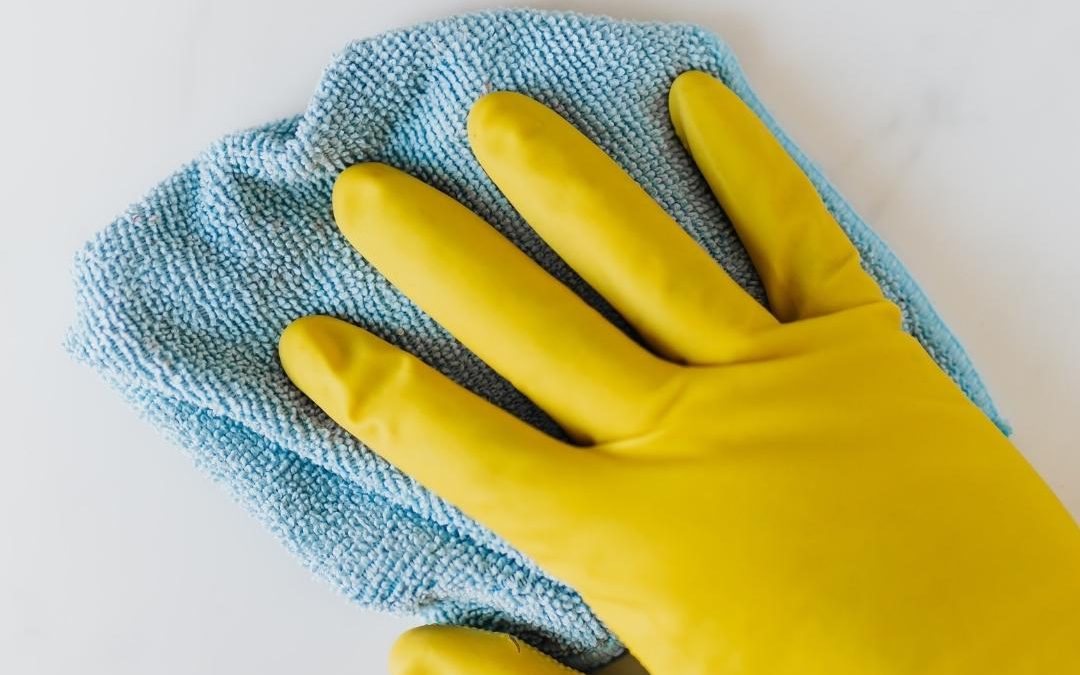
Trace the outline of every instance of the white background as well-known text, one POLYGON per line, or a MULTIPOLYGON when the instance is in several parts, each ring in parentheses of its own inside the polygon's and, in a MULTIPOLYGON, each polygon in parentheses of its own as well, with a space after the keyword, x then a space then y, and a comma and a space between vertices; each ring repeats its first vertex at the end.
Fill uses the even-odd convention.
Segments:
MULTIPOLYGON (((327 59, 351 39, 484 5, 480 2, 186 1, 5 2, 0 10, 0 429, 0 673, 383 673, 386 649, 408 620, 365 614, 316 581, 226 495, 134 416, 91 372, 68 361, 59 344, 73 312, 69 268, 76 247, 159 180, 223 133, 303 110, 327 59)), ((715 30, 733 46, 768 107, 908 264, 972 354, 1016 431, 1016 442, 1076 515, 1080 513, 1080 225, 1076 207, 1080 193, 1080 12, 1072 2, 911 1, 877 4, 863 0, 778 1, 609 0, 533 6, 577 9, 631 18, 693 21, 715 30)))

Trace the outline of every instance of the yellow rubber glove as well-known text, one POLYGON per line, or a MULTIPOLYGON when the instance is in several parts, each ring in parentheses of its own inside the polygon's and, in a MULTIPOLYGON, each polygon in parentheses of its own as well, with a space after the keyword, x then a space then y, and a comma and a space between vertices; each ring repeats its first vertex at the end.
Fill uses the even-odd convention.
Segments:
MULTIPOLYGON (((472 628, 440 625, 428 625, 408 631, 397 640, 390 656, 390 675, 571 675, 577 673, 515 637, 472 628)), ((648 675, 634 659, 625 656, 594 672, 593 675, 648 675)))
MULTIPOLYGON (((523 95, 502 92, 483 96, 470 113, 468 132, 476 157, 494 182, 542 237, 638 331, 648 349, 626 336, 478 217, 446 195, 391 167, 370 162, 343 171, 333 192, 334 214, 343 233, 387 278, 555 419, 576 442, 553 439, 459 386, 412 356, 350 324, 319 315, 298 320, 281 335, 280 354, 287 373, 329 415, 374 450, 533 558, 542 568, 573 587, 653 675, 727 674, 830 675, 1080 673, 1080 532, 1057 499, 1005 437, 901 328, 899 309, 886 300, 804 174, 751 111, 718 80, 692 71, 677 78, 669 96, 674 127, 733 222, 765 285, 771 312, 753 300, 613 161, 556 113, 523 95)), ((466 645, 442 662, 466 659, 473 649, 466 645)), ((455 673, 421 665, 408 673, 455 673)), ((478 649, 471 672, 484 671, 478 649)), ((547 672, 506 666, 503 672, 547 672)))

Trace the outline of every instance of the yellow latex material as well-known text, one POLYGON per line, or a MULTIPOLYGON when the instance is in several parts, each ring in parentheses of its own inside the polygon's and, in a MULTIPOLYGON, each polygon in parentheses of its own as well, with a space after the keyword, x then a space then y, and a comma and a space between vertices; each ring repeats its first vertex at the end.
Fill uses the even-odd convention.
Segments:
MULTIPOLYGON (((287 328, 280 341, 281 361, 292 380, 339 423, 387 459, 499 534, 577 590, 652 674, 834 675, 1076 673, 1080 665, 1080 532, 1060 503, 1010 443, 900 327, 900 314, 860 266, 859 257, 806 178, 753 113, 722 82, 692 71, 676 79, 669 100, 673 125, 728 213, 765 283, 771 312, 746 295, 622 169, 552 110, 518 93, 491 93, 477 102, 468 121, 469 140, 482 167, 540 235, 622 314, 647 342, 647 349, 624 335, 471 212, 449 197, 390 166, 362 163, 343 172, 334 187, 334 215, 344 235, 398 287, 552 416, 576 440, 574 445, 549 437, 457 385, 422 362, 359 328, 328 317, 304 317, 287 328)), ((435 658, 405 671, 417 675, 483 672, 491 650, 442 639, 435 658)), ((408 639, 395 658, 432 651, 428 642, 408 639)), ((500 670, 548 675, 540 664, 500 670)))
POLYGON ((562 665, 516 638, 507 635, 468 628, 449 626, 424 626, 407 632, 398 639, 390 655, 390 675, 569 675, 576 672, 562 665))
MULTIPOLYGON (((574 675, 578 673, 518 639, 504 634, 457 626, 429 625, 409 630, 399 638, 390 655, 390 675, 574 675)), ((632 657, 626 655, 594 672, 593 675, 648 675, 632 657)))

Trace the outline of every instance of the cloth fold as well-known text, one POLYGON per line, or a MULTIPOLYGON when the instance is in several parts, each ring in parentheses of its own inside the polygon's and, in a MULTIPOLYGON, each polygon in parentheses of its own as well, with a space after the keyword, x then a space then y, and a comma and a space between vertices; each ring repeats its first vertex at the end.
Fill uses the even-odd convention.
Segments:
MULTIPOLYGON (((69 351, 92 367, 221 483, 315 573, 361 605, 386 611, 420 613, 425 619, 511 632, 578 669, 591 669, 619 655, 623 648, 572 589, 545 574, 519 552, 402 474, 335 425, 287 380, 276 358, 276 339, 289 321, 315 312, 347 319, 416 354, 463 385, 552 434, 560 432, 546 416, 391 286, 339 235, 332 218, 329 194, 336 175, 350 164, 373 159, 399 167, 460 200, 616 322, 619 318, 524 223, 479 167, 468 146, 464 122, 474 100, 490 90, 519 90, 557 110, 613 156, 748 290, 764 302, 764 293, 740 242, 671 128, 666 109, 667 90, 677 74, 697 68, 718 75, 765 120, 807 173, 862 255, 866 267, 903 311, 906 327, 973 401, 1005 428, 965 352, 896 258, 762 109, 727 47, 708 31, 689 25, 625 22, 570 13, 512 10, 455 17, 354 42, 334 57, 304 114, 226 136, 163 182, 90 241, 76 256, 77 316, 68 338, 69 351)), ((439 447, 423 449, 438 463, 439 447)))

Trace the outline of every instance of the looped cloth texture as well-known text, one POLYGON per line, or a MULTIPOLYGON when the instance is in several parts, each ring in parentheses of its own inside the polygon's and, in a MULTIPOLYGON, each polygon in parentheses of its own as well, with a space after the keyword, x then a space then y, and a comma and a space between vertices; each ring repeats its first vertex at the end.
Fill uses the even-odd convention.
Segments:
MULTIPOLYGON (((513 633, 575 668, 586 669, 608 662, 624 649, 575 593, 488 531, 408 478, 338 427, 288 381, 276 357, 276 343, 283 327, 304 314, 329 314, 351 321, 414 353, 460 383, 552 434, 560 432, 538 409, 389 284, 338 232, 331 213, 331 188, 338 173, 355 162, 376 160, 397 166, 462 201, 612 319, 619 318, 538 238, 488 179, 471 153, 465 131, 466 117, 476 98, 494 89, 524 92, 558 111, 608 152, 749 291, 764 302, 762 287, 735 233, 671 128, 666 105, 667 90, 678 73, 695 68, 716 74, 760 115, 807 173, 862 255, 864 265, 904 312, 905 326, 972 400, 1005 428, 968 357, 897 259, 763 110, 728 49, 716 36, 695 26, 618 21, 576 14, 518 10, 473 14, 429 23, 351 43, 327 67, 305 113, 226 136, 164 181, 86 244, 75 259, 78 313, 68 339, 69 351, 98 371, 147 418, 185 449, 315 573, 363 606, 513 633)), ((439 448, 431 447, 431 462, 440 462, 439 448)))

